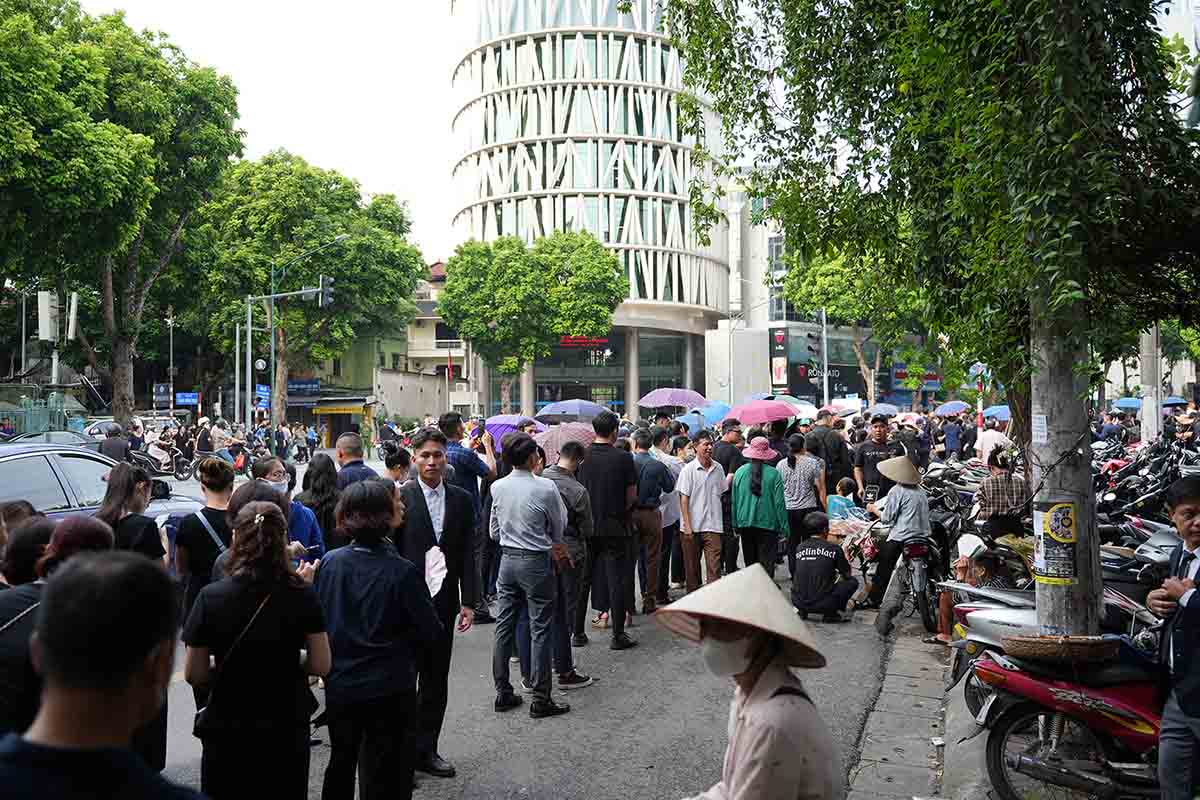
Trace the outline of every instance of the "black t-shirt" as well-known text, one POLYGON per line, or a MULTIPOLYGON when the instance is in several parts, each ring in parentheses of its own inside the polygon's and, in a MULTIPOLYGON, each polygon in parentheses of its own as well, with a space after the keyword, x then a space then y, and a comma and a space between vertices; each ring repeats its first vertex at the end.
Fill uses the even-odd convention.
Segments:
POLYGON ((578 471, 578 479, 588 492, 592 508, 594 524, 594 536, 628 536, 629 509, 627 503, 627 488, 637 484, 636 468, 631 454, 606 443, 592 443, 578 471))
POLYGON ((211 583, 201 590, 183 628, 182 639, 188 646, 209 648, 221 672, 211 680, 209 706, 216 725, 249 729, 274 730, 306 725, 316 705, 299 660, 307 635, 326 631, 323 612, 313 588, 280 583, 269 586, 257 584, 242 576, 211 583), (224 656, 270 591, 272 595, 227 661, 224 656))
POLYGON ((140 514, 129 514, 114 525, 115 550, 129 550, 141 553, 152 559, 160 559, 166 554, 157 524, 153 518, 140 514))
POLYGON ((876 497, 883 497, 895 483, 879 473, 878 466, 879 462, 905 454, 904 448, 896 443, 877 444, 872 441, 866 441, 858 447, 855 453, 854 465, 863 469, 863 486, 870 486, 874 485, 880 487, 876 497))
MULTIPOLYGON (((738 469, 747 462, 740 448, 733 444, 723 441, 718 441, 713 448, 713 459, 723 467, 726 476, 734 475, 738 469)), ((722 508, 723 513, 727 516, 732 512, 732 491, 724 491, 721 496, 722 508)), ((778 459, 774 462, 767 462, 772 464, 777 463, 778 459)))
POLYGON ((840 547, 816 537, 810 537, 800 542, 795 550, 796 562, 796 570, 793 582, 793 602, 796 607, 803 610, 816 603, 826 596, 834 587, 836 574, 850 575, 850 565, 840 547))
MULTIPOLYGON (((193 514, 189 514, 179 523, 175 540, 177 547, 183 547, 186 551, 188 572, 185 609, 190 609, 201 589, 209 583, 214 564, 220 552, 216 544, 199 519, 193 514)), ((228 524, 226 511, 206 507, 200 510, 226 548, 230 545, 232 536, 228 524)))
MULTIPOLYGON (((24 732, 32 722, 40 703, 41 682, 31 663, 29 641, 35 627, 37 610, 27 611, 40 601, 43 583, 33 583, 19 586, 0 594, 0 629, 7 625, 24 612, 28 612, 0 634, 0 735, 10 732, 24 732)), ((4 781, 0 779, 0 787, 5 787, 4 781)))
POLYGON ((203 796, 193 790, 175 785, 151 770, 132 751, 114 748, 94 749, 52 748, 27 742, 15 733, 0 740, 0 787, 5 798, 38 798, 42 800, 109 800, 114 797, 123 800, 203 800, 203 796))
POLYGON ((206 428, 201 430, 197 437, 195 448, 196 451, 202 453, 212 453, 211 432, 206 428))
POLYGON ((130 460, 130 443, 122 436, 107 438, 100 442, 99 449, 100 453, 119 462, 130 460))

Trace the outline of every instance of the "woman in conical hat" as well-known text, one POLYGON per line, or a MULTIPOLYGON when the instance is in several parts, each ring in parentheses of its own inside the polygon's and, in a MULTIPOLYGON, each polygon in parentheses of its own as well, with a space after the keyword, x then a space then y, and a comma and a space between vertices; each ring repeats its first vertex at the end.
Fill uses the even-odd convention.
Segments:
POLYGON ((708 668, 716 675, 732 678, 736 685, 730 711, 729 740, 720 782, 692 800, 832 800, 843 797, 843 767, 831 733, 791 668, 822 668, 826 662, 808 628, 760 564, 756 563, 706 586, 659 610, 654 618, 671 631, 699 645, 708 668))

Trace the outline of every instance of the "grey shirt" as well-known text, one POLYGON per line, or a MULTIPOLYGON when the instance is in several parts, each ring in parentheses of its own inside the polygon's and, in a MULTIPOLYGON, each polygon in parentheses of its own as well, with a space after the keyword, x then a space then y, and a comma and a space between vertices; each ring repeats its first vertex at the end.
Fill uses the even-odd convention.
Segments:
POLYGON ((562 543, 567 520, 567 511, 555 483, 549 479, 537 476, 528 471, 515 469, 507 476, 491 485, 492 509, 490 524, 490 538, 499 541, 501 546, 536 551, 548 551, 552 545, 562 543))
POLYGON ((891 528, 887 541, 905 541, 911 537, 931 535, 930 519, 928 498, 924 491, 918 487, 898 484, 890 489, 885 497, 875 503, 882 524, 891 528))

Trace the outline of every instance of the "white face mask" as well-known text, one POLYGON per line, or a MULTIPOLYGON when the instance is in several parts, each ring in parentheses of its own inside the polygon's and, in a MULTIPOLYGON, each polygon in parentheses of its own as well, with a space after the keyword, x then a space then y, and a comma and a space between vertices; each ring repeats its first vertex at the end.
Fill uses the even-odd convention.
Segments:
POLYGON ((749 669, 751 662, 749 653, 751 640, 748 636, 729 642, 721 641, 711 637, 706 637, 701 640, 701 650, 707 666, 713 674, 722 677, 729 677, 744 673, 749 669))
POLYGON ((286 495, 288 488, 288 480, 280 481, 270 481, 266 479, 260 479, 274 490, 282 494, 286 495))

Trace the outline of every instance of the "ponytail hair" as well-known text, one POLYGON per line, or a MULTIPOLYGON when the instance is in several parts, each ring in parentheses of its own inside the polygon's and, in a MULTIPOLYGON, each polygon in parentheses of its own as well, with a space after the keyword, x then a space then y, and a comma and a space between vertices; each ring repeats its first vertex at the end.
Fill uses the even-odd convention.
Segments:
POLYGON ((1000 447, 996 447, 990 452, 988 460, 988 466, 997 468, 1005 471, 1011 474, 1015 468, 1014 460, 1008 451, 1000 447))
POLYGON ((795 469, 796 464, 796 454, 806 451, 806 440, 804 434, 795 433, 788 438, 789 454, 787 458, 789 468, 795 469))
POLYGON ((756 459, 751 461, 751 493, 758 498, 762 496, 763 461, 756 459))

